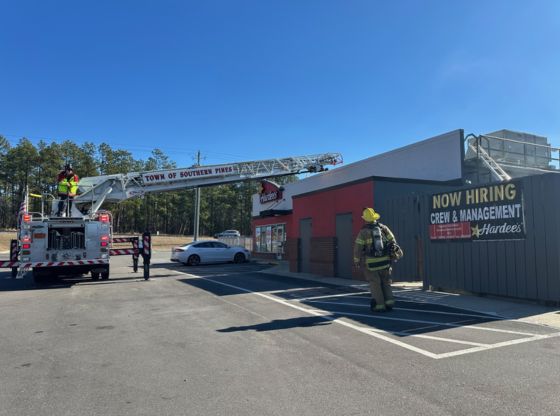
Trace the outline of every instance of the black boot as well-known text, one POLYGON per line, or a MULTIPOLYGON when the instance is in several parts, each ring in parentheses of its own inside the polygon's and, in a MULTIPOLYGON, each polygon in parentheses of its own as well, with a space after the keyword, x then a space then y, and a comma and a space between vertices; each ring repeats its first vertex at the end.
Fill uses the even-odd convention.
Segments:
POLYGON ((377 308, 377 302, 374 300, 376 299, 372 299, 370 303, 370 310, 375 313, 386 312, 386 308, 385 307, 377 308))

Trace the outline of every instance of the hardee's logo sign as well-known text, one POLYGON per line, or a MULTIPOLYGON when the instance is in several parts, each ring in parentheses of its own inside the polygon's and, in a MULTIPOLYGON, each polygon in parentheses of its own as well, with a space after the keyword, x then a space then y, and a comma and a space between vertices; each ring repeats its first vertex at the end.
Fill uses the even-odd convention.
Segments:
POLYGON ((282 199, 282 194, 283 188, 274 183, 267 180, 262 180, 259 187, 259 199, 261 204, 265 204, 269 202, 276 201, 282 199))

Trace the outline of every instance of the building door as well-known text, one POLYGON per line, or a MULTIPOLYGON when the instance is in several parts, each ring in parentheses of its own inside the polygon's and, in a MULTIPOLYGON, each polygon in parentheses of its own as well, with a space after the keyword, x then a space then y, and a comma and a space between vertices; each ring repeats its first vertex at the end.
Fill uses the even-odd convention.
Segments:
POLYGON ((352 230, 352 216, 351 212, 346 214, 336 214, 336 221, 336 276, 346 278, 352 278, 353 245, 352 230))
POLYGON ((300 253, 299 251, 300 266, 299 271, 305 273, 310 273, 310 249, 311 245, 312 225, 312 221, 310 217, 306 219, 300 219, 300 253))

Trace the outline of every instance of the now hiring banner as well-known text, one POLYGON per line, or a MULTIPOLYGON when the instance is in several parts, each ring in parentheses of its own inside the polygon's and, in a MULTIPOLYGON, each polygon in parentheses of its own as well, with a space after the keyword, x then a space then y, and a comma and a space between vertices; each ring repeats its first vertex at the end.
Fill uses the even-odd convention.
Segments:
POLYGON ((490 185, 431 195, 430 208, 430 240, 468 240, 475 241, 525 239, 525 228, 523 204, 523 190, 522 183, 515 181, 490 185))

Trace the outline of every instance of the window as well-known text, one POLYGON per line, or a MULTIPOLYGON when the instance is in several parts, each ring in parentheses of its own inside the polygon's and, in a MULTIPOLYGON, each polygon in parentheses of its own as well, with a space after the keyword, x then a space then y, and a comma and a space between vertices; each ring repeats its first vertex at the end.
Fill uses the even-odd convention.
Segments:
POLYGON ((212 248, 212 243, 210 242, 203 242, 205 243, 200 243, 193 247, 200 248, 212 248))
POLYGON ((266 253, 284 253, 284 245, 286 238, 285 224, 272 224, 274 225, 261 226, 255 228, 255 252, 266 253))
POLYGON ((219 242, 213 242, 212 244, 214 248, 219 248, 224 249, 228 247, 226 244, 219 242))

